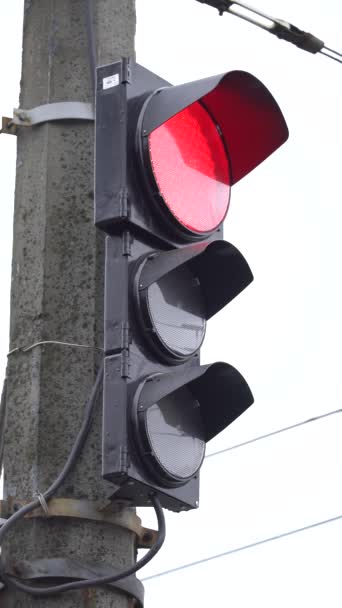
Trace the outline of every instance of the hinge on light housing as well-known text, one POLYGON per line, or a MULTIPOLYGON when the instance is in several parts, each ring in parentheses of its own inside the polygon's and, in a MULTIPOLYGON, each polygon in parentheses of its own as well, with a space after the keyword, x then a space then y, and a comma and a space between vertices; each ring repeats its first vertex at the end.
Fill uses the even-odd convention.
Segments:
POLYGON ((120 215, 122 217, 128 217, 129 213, 128 192, 129 191, 125 188, 124 188, 120 191, 119 195, 120 215))
POLYGON ((124 57, 122 61, 122 82, 125 83, 130 84, 131 82, 131 58, 129 57, 124 57))
POLYGON ((129 351, 128 349, 124 349, 121 354, 121 377, 124 378, 129 378, 130 376, 130 356, 129 351))
POLYGON ((131 235, 129 231, 124 231, 122 237, 122 252, 123 256, 130 256, 131 254, 131 250, 132 242, 131 235))
POLYGON ((129 347, 130 343, 130 328, 129 323, 128 321, 124 321, 122 322, 121 331, 121 348, 128 352, 129 347))

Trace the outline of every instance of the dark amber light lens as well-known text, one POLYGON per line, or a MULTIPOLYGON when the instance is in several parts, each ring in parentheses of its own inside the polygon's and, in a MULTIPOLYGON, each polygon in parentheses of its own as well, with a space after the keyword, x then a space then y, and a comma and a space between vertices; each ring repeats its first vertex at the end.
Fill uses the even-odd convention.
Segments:
POLYGON ((168 120, 149 135, 149 150, 152 168, 159 191, 165 203, 178 222, 191 231, 201 233, 211 232, 218 227, 225 217, 229 203, 231 178, 228 157, 221 136, 211 116, 199 102, 195 102, 168 120))

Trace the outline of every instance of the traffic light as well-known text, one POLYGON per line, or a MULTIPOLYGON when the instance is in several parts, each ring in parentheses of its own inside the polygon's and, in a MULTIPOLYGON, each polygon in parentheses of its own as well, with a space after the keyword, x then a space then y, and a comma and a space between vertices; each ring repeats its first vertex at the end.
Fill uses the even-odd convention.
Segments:
POLYGON ((151 493, 155 493, 164 507, 177 511, 196 508, 199 497, 199 474, 207 442, 229 425, 253 403, 253 396, 242 375, 228 363, 199 364, 199 351, 204 339, 207 321, 227 304, 254 279, 245 258, 233 245, 222 240, 222 224, 228 210, 231 187, 286 141, 289 132, 274 98, 257 79, 246 72, 236 71, 174 87, 141 66, 124 60, 97 69, 95 223, 106 232, 105 293, 105 357, 103 423, 103 477, 113 483, 113 497, 127 500, 137 506, 149 506, 151 493))

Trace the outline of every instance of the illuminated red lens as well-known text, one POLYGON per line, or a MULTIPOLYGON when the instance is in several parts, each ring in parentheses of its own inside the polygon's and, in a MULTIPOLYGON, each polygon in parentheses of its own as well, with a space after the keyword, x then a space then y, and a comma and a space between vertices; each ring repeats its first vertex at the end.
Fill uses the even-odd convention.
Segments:
POLYGON ((209 232, 217 228, 224 218, 229 204, 231 176, 227 155, 223 142, 214 122, 209 114, 199 102, 195 102, 154 130, 149 136, 149 152, 154 176, 160 193, 170 211, 182 225, 194 232, 209 232))

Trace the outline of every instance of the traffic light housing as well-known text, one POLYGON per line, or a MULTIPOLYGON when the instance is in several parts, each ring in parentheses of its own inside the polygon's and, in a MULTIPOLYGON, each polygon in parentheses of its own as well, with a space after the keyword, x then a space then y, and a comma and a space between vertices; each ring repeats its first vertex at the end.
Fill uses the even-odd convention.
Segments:
POLYGON ((198 507, 200 469, 204 456, 206 443, 225 428, 252 404, 253 398, 247 383, 235 368, 225 363, 200 366, 199 351, 205 335, 206 322, 245 288, 254 279, 246 260, 234 246, 222 240, 222 223, 228 210, 231 186, 253 169, 287 139, 287 128, 278 106, 266 88, 254 77, 244 72, 233 72, 174 87, 144 68, 126 59, 97 69, 95 223, 106 232, 105 307, 105 359, 103 425, 103 475, 113 486, 114 497, 128 500, 136 506, 149 505, 151 492, 158 494, 162 505, 174 511, 198 507))

